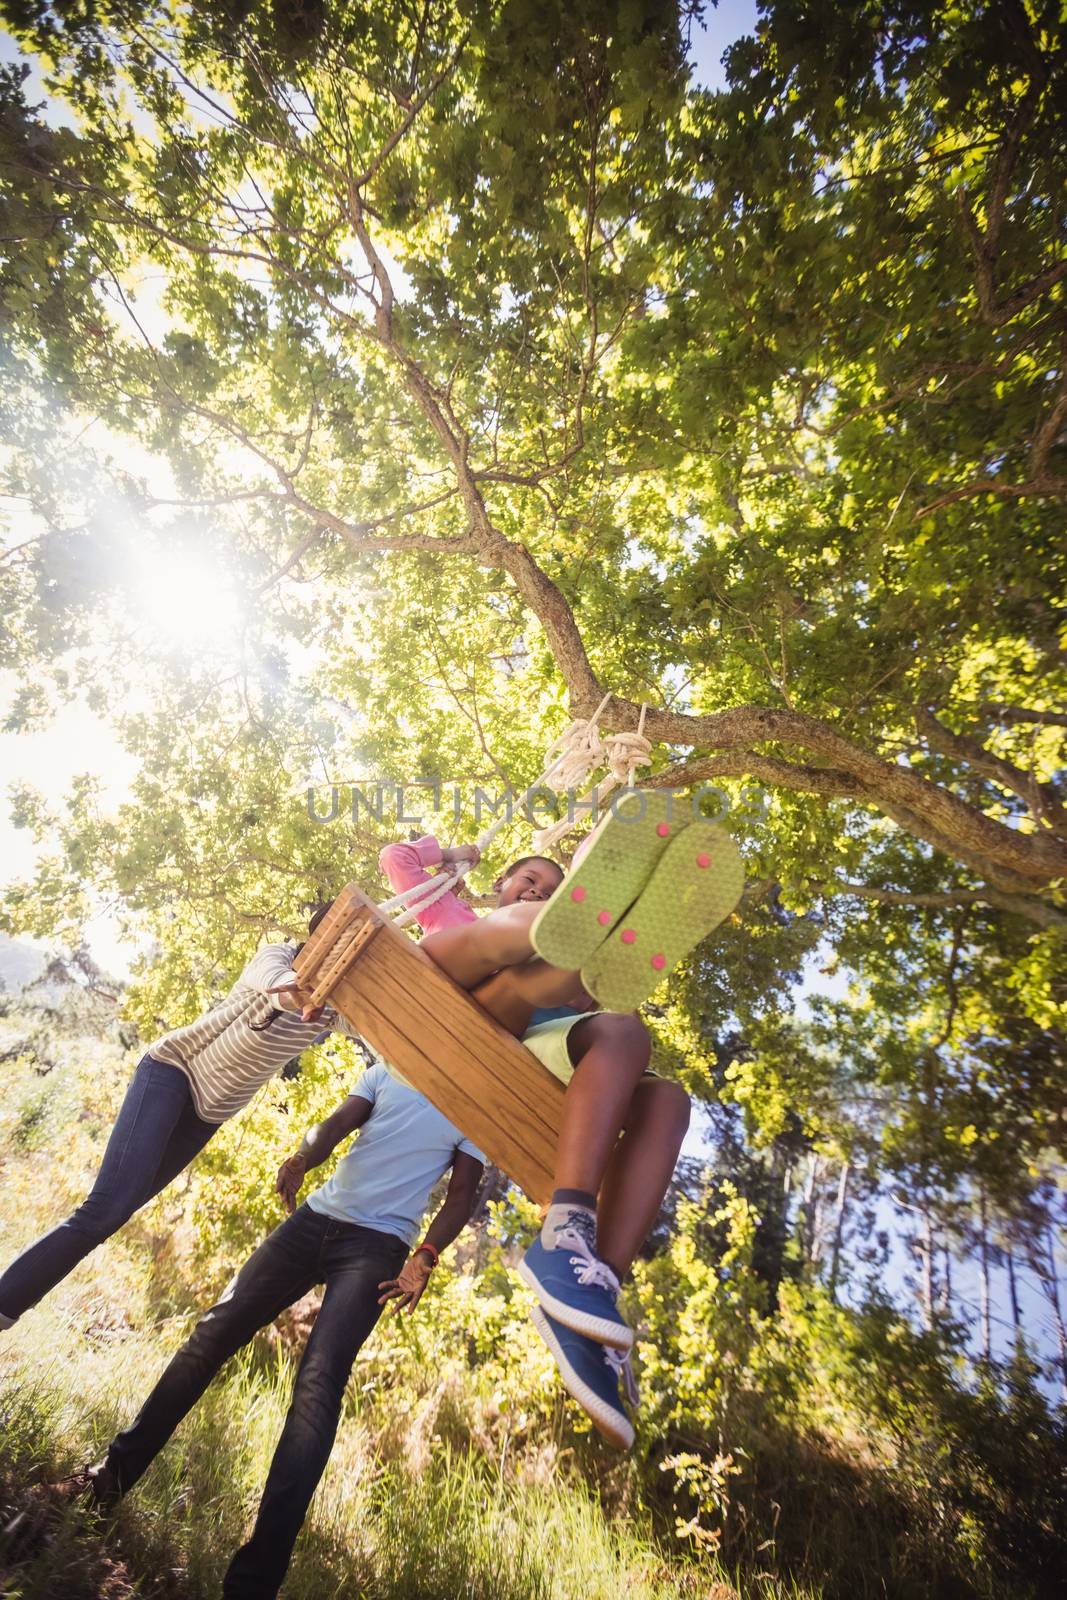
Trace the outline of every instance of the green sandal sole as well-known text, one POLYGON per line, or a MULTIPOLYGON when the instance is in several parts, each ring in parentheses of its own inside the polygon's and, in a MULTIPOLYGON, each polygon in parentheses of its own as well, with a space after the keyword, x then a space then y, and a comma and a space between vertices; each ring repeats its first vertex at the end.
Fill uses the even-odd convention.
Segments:
POLYGON ((582 985, 609 1011, 632 1011, 648 998, 693 947, 729 915, 739 901, 744 885, 744 866, 734 841, 721 830, 702 818, 671 839, 635 903, 581 970, 582 985))
POLYGON ((674 810, 683 814, 670 821, 671 796, 662 790, 645 790, 625 797, 603 823, 589 850, 577 868, 572 868, 531 926, 531 939, 536 953, 552 965, 565 970, 577 970, 589 960, 647 883, 664 851, 678 832, 691 825, 688 808, 675 797, 674 810))

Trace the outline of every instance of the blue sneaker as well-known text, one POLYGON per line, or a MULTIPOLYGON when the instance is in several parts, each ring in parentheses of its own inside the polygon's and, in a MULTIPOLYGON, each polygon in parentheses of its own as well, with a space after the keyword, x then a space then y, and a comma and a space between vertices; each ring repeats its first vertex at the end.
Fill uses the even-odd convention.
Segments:
POLYGON ((629 1449, 634 1439, 634 1430, 621 1402, 619 1391, 620 1375, 624 1378, 628 1394, 636 1405, 637 1397, 628 1355, 617 1349, 607 1349, 597 1341, 567 1327, 546 1314, 539 1305, 531 1307, 532 1321, 554 1357, 567 1390, 589 1416, 601 1434, 619 1449, 629 1449))
POLYGON ((619 1282, 611 1268, 596 1255, 580 1232, 568 1227, 557 1231, 555 1249, 545 1250, 539 1235, 527 1250, 518 1268, 519 1275, 536 1296, 544 1310, 560 1323, 607 1346, 628 1351, 633 1343, 633 1331, 620 1314, 617 1307, 619 1282))

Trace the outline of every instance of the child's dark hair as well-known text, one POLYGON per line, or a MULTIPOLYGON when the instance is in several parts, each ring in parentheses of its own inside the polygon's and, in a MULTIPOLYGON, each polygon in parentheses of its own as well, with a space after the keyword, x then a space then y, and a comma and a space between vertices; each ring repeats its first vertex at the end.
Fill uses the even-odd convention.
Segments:
MULTIPOLYGON (((333 902, 318 904, 312 907, 309 918, 308 927, 308 937, 311 937, 331 909, 333 902)), ((306 940, 298 944, 296 954, 300 953, 304 947, 306 940)))
POLYGON ((518 870, 523 866, 532 862, 543 862, 554 867, 560 873, 561 879, 565 874, 565 870, 559 863, 544 855, 528 855, 519 858, 507 866, 501 875, 501 882, 505 882, 518 870))

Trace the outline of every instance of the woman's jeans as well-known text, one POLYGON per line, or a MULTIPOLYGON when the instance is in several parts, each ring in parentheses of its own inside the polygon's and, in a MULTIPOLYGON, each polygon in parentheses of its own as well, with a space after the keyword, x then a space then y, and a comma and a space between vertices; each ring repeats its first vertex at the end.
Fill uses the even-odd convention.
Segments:
POLYGON ((267 1237, 236 1275, 220 1301, 203 1315, 185 1345, 176 1353, 132 1425, 117 1435, 108 1449, 107 1464, 123 1493, 132 1487, 225 1362, 261 1329, 317 1284, 325 1282, 325 1294, 298 1371, 291 1405, 269 1472, 252 1536, 234 1557, 223 1582, 225 1600, 273 1600, 285 1576, 292 1549, 333 1446, 345 1389, 355 1356, 379 1319, 380 1284, 397 1276, 408 1252, 403 1240, 393 1235, 321 1215, 306 1203, 267 1237))
POLYGON ((61 1281, 85 1256, 124 1225, 132 1215, 170 1183, 187 1166, 217 1130, 218 1124, 206 1122, 195 1113, 189 1081, 179 1068, 145 1055, 135 1070, 107 1144, 99 1172, 89 1197, 65 1220, 26 1249, 0 1277, 0 1327, 9 1325, 61 1281))

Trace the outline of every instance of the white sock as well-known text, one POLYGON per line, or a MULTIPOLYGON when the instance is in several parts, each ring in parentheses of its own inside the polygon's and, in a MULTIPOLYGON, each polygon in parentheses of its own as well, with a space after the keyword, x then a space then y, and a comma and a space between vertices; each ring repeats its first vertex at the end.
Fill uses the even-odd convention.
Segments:
POLYGON ((550 1204, 545 1215, 540 1236, 542 1245, 547 1251, 557 1248, 556 1236, 560 1232, 568 1229, 579 1233, 586 1242, 591 1252, 595 1255, 597 1247, 597 1224, 596 1213, 593 1208, 571 1201, 563 1201, 550 1204))

